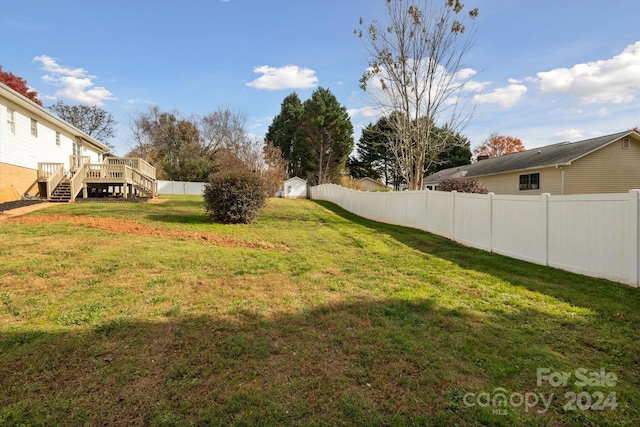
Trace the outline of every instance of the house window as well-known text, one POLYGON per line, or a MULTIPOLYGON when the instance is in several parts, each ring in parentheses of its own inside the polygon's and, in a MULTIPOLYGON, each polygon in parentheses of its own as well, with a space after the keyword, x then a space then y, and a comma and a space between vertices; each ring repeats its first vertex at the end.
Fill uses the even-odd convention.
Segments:
POLYGON ((11 134, 15 134, 15 110, 8 108, 7 109, 7 126, 8 130, 11 134))
POLYGON ((31 132, 32 136, 37 137, 38 135, 38 121, 32 118, 31 121, 31 132))
POLYGON ((540 173, 535 173, 531 174, 519 175, 519 190, 521 191, 534 190, 538 190, 540 187, 540 173))
POLYGON ((61 137, 60 132, 56 132, 56 137, 55 142, 56 140, 56 144, 59 148, 61 145, 61 137))
POLYGON ((629 149, 630 147, 630 138, 623 138, 622 141, 622 149, 629 149))

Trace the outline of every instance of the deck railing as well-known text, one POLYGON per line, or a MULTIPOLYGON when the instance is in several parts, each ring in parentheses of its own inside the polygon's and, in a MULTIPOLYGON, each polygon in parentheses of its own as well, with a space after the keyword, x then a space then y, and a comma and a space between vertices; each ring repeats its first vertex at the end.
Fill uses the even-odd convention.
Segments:
POLYGON ((60 182, 64 176, 64 163, 38 163, 38 182, 46 182, 47 199, 49 199, 51 195, 52 191, 60 182))
POLYGON ((126 178, 126 172, 127 166, 123 165, 95 164, 87 164, 87 169, 86 178, 90 181, 124 181, 126 178))
MULTIPOLYGON (((69 156, 73 174, 71 178, 71 198, 73 202, 85 183, 100 182, 118 184, 133 184, 140 190, 147 192, 155 196, 157 187, 156 180, 156 169, 145 161, 138 158, 121 158, 109 157, 104 159, 103 163, 97 164, 91 164, 89 156, 69 156)), ((65 176, 64 163, 38 163, 38 182, 47 182, 47 198, 50 198, 53 191, 65 176)))
POLYGON ((71 155, 73 156, 69 156, 71 169, 72 171, 76 171, 77 170, 83 165, 90 163, 90 156, 81 156, 71 155))
POLYGON ((104 163, 110 165, 123 165, 128 166, 135 170, 136 170, 145 175, 151 179, 156 179, 156 169, 143 159, 137 158, 121 158, 109 157, 104 159, 104 163))

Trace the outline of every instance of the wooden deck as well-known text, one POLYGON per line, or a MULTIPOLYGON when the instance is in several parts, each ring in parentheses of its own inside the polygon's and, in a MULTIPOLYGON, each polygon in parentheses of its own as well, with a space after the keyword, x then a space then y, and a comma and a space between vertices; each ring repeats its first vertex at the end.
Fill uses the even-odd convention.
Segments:
POLYGON ((88 198, 110 196, 120 196, 124 198, 137 197, 155 197, 157 193, 156 169, 145 161, 139 158, 106 157, 101 164, 92 164, 89 157, 83 156, 70 156, 71 170, 66 171, 64 163, 38 163, 38 183, 42 196, 46 195, 47 201, 68 201, 73 202, 78 198, 88 198))

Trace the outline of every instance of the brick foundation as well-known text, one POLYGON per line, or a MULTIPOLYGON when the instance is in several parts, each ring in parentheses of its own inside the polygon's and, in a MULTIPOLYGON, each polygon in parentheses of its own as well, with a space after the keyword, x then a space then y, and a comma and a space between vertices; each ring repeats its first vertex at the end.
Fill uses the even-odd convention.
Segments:
POLYGON ((8 201, 20 200, 24 193, 36 196, 39 195, 39 189, 37 181, 37 170, 16 166, 4 163, 0 163, 0 203, 8 201))

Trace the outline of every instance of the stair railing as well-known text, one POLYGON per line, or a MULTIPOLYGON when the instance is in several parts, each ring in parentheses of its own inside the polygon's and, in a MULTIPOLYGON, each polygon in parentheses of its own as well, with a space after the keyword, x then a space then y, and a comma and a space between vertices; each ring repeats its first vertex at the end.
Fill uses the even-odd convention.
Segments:
POLYGON ((71 202, 74 202, 77 195, 80 190, 83 186, 84 180, 87 174, 87 164, 82 164, 76 171, 73 175, 70 182, 71 196, 71 202))
POLYGON ((58 185, 64 177, 64 163, 38 163, 38 181, 42 182, 43 180, 46 184, 46 194, 47 200, 49 200, 53 191, 58 185))

